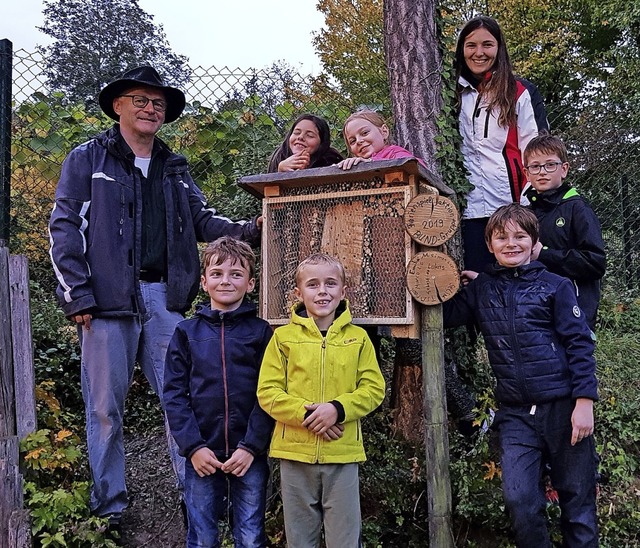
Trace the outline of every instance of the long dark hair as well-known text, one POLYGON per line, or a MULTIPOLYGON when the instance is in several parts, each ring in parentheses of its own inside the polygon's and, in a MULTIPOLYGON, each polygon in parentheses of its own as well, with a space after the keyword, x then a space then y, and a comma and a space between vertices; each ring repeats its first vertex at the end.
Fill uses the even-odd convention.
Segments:
MULTIPOLYGON (((462 76, 470 82, 476 83, 477 79, 468 68, 464 56, 464 44, 467 37, 473 32, 480 28, 485 28, 497 41, 498 49, 495 61, 490 70, 490 76, 477 84, 479 91, 488 98, 488 110, 499 109, 498 124, 503 127, 507 127, 516 123, 515 105, 516 101, 516 81, 502 31, 497 21, 490 17, 484 16, 478 16, 468 21, 462 29, 458 38, 455 55, 456 81, 462 76)), ((461 90, 458 83, 458 96, 461 90)))
POLYGON ((309 168, 316 167, 322 167, 334 164, 343 159, 342 155, 335 149, 331 147, 331 139, 329 125, 322 117, 307 113, 301 115, 295 120, 283 141, 271 156, 268 167, 268 172, 278 172, 278 164, 293 154, 289 145, 289 140, 298 123, 304 120, 308 120, 315 124, 318 131, 320 142, 318 149, 312 154, 310 159, 309 168))

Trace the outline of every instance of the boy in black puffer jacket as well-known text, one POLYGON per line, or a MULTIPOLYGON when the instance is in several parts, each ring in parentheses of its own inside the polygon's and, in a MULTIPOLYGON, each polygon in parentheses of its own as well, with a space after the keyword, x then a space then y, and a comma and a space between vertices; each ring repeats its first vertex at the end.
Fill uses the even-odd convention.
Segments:
POLYGON ((443 304, 445 328, 477 322, 484 338, 491 366, 497 381, 495 396, 499 404, 494 423, 500 438, 503 491, 519 548, 552 548, 547 526, 545 493, 541 479, 544 465, 549 462, 551 479, 558 492, 561 511, 561 528, 565 547, 598 547, 596 504, 596 481, 597 459, 593 437, 593 402, 597 400, 597 381, 595 376, 594 343, 584 314, 578 305, 572 283, 567 279, 551 273, 539 262, 531 262, 531 252, 538 240, 538 221, 530 210, 517 204, 500 207, 490 218, 485 234, 487 245, 498 261, 494 268, 478 275, 457 296, 443 304))

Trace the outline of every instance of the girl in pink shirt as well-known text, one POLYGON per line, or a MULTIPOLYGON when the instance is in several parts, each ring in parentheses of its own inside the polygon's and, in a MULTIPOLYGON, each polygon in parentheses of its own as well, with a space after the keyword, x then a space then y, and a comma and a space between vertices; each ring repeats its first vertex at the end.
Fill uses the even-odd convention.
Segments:
MULTIPOLYGON (((347 170, 360 163, 373 161, 415 157, 410 151, 397 145, 388 144, 390 132, 387 125, 381 115, 373 111, 363 110, 350 115, 343 128, 343 134, 348 151, 354 156, 337 163, 338 167, 347 170)), ((415 158, 425 167, 423 160, 415 158)))

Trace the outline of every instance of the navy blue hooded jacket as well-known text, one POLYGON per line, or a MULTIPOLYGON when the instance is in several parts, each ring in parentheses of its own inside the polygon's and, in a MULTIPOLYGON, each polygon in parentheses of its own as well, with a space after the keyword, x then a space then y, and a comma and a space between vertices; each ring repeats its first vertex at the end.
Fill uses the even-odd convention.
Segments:
MULTIPOLYGON (((142 173, 134 165, 134 155, 122 136, 117 123, 114 127, 72 150, 63 163, 50 222, 50 254, 58 282, 57 295, 66 317, 89 311, 96 317, 131 316, 144 311, 138 280, 141 258, 142 213, 141 196, 142 173)), ((184 312, 189 308, 199 289, 200 271, 197 241, 211 241, 226 234, 256 244, 260 233, 254 221, 232 222, 207 206, 205 199, 191 177, 185 158, 172 152, 163 142, 156 138, 152 155, 161 155, 164 161, 162 180, 166 214, 167 248, 167 309, 173 311, 184 312)))
POLYGON ((559 188, 539 193, 532 187, 524 193, 540 224, 540 240, 544 246, 538 258, 551 272, 571 279, 574 283, 578 304, 585 313, 589 327, 594 331, 601 291, 601 279, 605 273, 606 263, 605 247, 599 220, 586 200, 578 194, 577 190, 566 183, 559 188))
POLYGON ((547 271, 543 264, 537 261, 515 268, 496 267, 481 274, 453 298, 443 304, 444 322, 446 328, 477 322, 483 335, 491 366, 497 381, 495 398, 502 404, 530 405, 566 398, 587 398, 597 400, 597 381, 595 375, 594 342, 583 312, 578 307, 573 286, 569 280, 547 271))
POLYGON ((198 449, 206 446, 215 453, 218 459, 224 461, 240 446, 255 455, 264 453, 268 447, 274 423, 273 419, 259 407, 256 394, 259 372, 264 352, 273 332, 267 322, 257 317, 255 305, 245 300, 238 309, 226 312, 211 309, 209 305, 199 307, 194 317, 180 322, 177 326, 166 353, 163 399, 170 428, 181 454, 188 458, 198 449))

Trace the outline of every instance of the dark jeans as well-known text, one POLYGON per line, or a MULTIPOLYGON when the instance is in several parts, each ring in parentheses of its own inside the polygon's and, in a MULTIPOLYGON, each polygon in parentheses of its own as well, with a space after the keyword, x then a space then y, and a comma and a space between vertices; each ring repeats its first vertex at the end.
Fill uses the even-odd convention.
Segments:
POLYGON ((549 462, 552 485, 558 492, 561 511, 561 528, 564 547, 589 548, 598 546, 598 536, 596 506, 596 490, 597 458, 593 436, 584 439, 572 447, 570 443, 572 430, 571 417, 575 404, 570 398, 543 404, 538 404, 534 412, 531 406, 501 406, 496 415, 495 426, 499 430, 502 455, 502 482, 504 499, 510 514, 518 548, 541 548, 552 547, 547 527, 546 503, 542 481, 544 464, 549 462))
POLYGON ((257 548, 266 546, 265 522, 266 490, 269 474, 269 469, 266 455, 256 456, 248 471, 242 478, 219 471, 209 476, 199 477, 188 458, 185 467, 185 500, 188 516, 187 548, 216 548, 220 546, 218 523, 224 514, 226 503, 231 502, 233 510, 233 527, 234 547, 239 548, 257 548))

